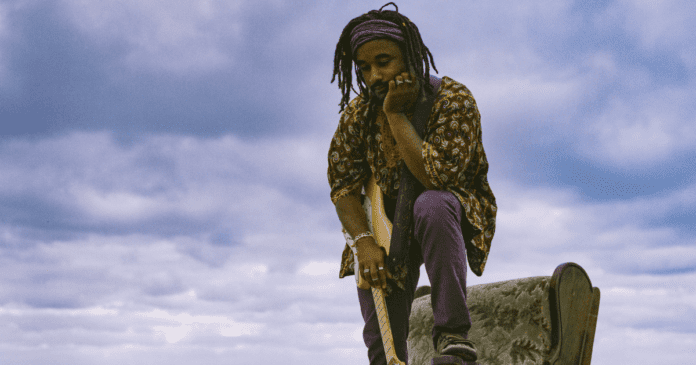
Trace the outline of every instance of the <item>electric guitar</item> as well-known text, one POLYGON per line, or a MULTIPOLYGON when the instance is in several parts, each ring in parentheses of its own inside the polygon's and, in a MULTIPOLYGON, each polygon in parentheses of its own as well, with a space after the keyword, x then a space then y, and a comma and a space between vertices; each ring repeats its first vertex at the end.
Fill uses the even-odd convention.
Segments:
MULTIPOLYGON (((367 218, 368 224, 374 236, 376 242, 379 246, 384 248, 388 256, 389 253, 392 228, 392 223, 388 218, 385 211, 382 192, 372 174, 365 188, 365 194, 363 205, 367 218)), ((351 237, 344 229, 343 232, 346 239, 354 254, 354 270, 358 287, 365 290, 371 288, 379 323, 383 344, 388 365, 405 365, 405 362, 399 360, 395 352, 390 324, 385 300, 383 294, 383 289, 372 287, 363 279, 359 271, 359 265, 357 257, 357 250, 351 237)))

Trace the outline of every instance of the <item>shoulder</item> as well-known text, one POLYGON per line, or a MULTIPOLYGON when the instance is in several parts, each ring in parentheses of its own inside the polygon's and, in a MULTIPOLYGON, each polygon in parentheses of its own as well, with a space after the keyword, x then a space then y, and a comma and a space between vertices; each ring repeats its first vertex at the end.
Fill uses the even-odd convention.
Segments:
POLYGON ((435 108, 440 112, 450 113, 458 111, 466 111, 467 114, 473 112, 477 114, 477 106, 472 94, 468 88, 463 84, 453 79, 443 75, 441 85, 435 100, 435 108))
POLYGON ((469 98, 473 100, 473 97, 469 89, 463 84, 447 76, 443 76, 442 79, 440 88, 438 92, 438 99, 458 99, 469 98))
POLYGON ((364 99, 360 94, 350 101, 341 114, 341 123, 350 123, 358 120, 365 119, 368 109, 368 104, 364 100, 364 99))

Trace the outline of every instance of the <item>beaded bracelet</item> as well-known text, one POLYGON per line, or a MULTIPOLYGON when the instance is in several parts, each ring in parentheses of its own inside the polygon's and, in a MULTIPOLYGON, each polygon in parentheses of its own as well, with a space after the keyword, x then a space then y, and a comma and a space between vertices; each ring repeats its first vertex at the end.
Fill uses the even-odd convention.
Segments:
POLYGON ((358 240, 365 237, 372 237, 374 238, 372 233, 368 231, 366 232, 358 235, 354 238, 353 239, 354 244, 353 246, 357 245, 358 240))

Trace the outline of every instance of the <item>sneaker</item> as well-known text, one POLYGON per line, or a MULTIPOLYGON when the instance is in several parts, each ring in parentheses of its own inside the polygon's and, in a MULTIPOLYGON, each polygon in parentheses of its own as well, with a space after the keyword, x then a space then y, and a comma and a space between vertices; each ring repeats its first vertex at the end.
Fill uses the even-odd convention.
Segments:
POLYGON ((443 332, 440 335, 437 342, 437 352, 441 355, 451 355, 459 357, 466 361, 474 361, 477 359, 477 355, 474 343, 460 335, 443 332))

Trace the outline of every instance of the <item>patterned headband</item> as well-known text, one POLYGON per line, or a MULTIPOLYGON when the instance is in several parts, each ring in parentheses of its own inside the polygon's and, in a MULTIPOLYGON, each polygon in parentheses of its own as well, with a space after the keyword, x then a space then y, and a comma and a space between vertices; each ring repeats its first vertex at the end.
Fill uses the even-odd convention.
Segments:
POLYGON ((376 39, 385 38, 389 38, 403 43, 405 40, 403 33, 397 24, 384 20, 368 20, 356 26, 351 33, 351 46, 353 57, 356 56, 358 48, 365 43, 376 39))

